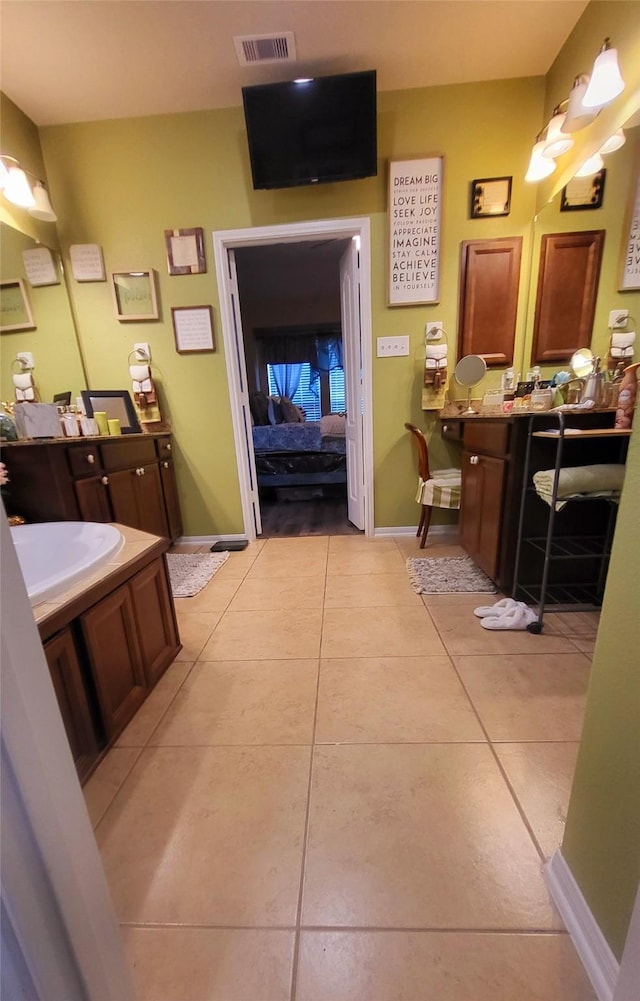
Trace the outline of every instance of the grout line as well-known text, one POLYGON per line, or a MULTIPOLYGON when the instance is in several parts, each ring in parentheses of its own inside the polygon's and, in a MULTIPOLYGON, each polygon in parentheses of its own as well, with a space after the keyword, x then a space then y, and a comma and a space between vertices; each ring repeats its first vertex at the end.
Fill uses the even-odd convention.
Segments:
POLYGON ((403 933, 444 934, 455 935, 464 934, 509 936, 516 935, 520 936, 527 935, 543 937, 567 936, 568 932, 564 928, 548 929, 514 927, 496 928, 421 926, 356 926, 334 925, 301 925, 299 929, 290 925, 267 925, 205 924, 185 922, 146 922, 120 921, 119 926, 123 928, 161 929, 199 929, 217 931, 281 931, 296 933, 297 930, 309 933, 352 933, 356 934, 369 933, 403 933))

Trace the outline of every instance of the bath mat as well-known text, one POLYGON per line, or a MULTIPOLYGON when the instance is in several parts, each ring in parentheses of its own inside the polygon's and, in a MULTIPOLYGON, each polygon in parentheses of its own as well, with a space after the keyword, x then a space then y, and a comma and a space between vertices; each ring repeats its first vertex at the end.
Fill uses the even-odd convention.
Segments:
POLYGON ((460 557, 424 558, 408 558, 406 563, 410 581, 415 591, 420 594, 477 592, 496 593, 497 589, 492 580, 476 566, 469 556, 460 557))
POLYGON ((173 598, 191 597, 198 594, 230 556, 228 552, 213 554, 194 554, 172 553, 167 554, 167 562, 173 598))

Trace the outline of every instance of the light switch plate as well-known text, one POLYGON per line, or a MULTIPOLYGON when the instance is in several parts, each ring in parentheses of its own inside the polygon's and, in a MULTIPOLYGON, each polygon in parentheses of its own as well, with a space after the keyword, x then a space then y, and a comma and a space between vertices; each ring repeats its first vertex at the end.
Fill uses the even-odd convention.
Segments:
POLYGON ((151 356, 149 343, 144 342, 134 344, 134 350, 136 357, 136 361, 140 362, 151 361, 151 356))
POLYGON ((393 337, 377 337, 377 357, 409 356, 409 335, 400 335, 393 337))
POLYGON ((629 309, 618 309, 610 311, 609 316, 609 327, 612 329, 618 329, 625 328, 629 317, 629 309))
POLYGON ((425 338, 428 340, 432 340, 439 339, 444 329, 443 321, 430 321, 425 326, 425 338))
POLYGON ((21 364, 25 369, 34 369, 34 355, 30 352, 17 352, 16 358, 21 364))

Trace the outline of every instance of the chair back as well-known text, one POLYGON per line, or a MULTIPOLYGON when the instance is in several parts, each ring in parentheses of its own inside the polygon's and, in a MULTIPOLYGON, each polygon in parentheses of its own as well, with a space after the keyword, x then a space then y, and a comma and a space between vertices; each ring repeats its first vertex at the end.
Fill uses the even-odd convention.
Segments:
POLYGON ((404 426, 411 434, 417 449, 419 475, 422 480, 426 481, 430 479, 428 452, 428 448, 426 439, 422 431, 411 423, 405 423, 404 426))

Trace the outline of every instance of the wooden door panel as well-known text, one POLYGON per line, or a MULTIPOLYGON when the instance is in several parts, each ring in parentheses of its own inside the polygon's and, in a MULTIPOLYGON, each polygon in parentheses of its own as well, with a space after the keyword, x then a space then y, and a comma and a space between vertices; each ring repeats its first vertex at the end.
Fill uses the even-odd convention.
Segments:
POLYGON ((75 481, 74 485, 80 513, 81 520, 102 523, 111 522, 113 518, 111 512, 107 490, 107 486, 100 476, 75 481))
POLYGON ((511 364, 513 360, 522 246, 522 237, 478 241, 464 241, 461 246, 461 268, 458 349, 458 359, 468 354, 480 354, 489 366, 511 364))
POLYGON ((131 592, 137 625, 141 653, 148 687, 152 688, 174 658, 179 648, 179 643, 171 603, 164 562, 160 558, 134 577, 130 583, 131 592))
POLYGON ((493 580, 497 574, 503 526, 502 520, 504 489, 506 466, 503 460, 486 456, 479 456, 479 464, 481 469, 482 491, 481 513, 478 549, 475 561, 493 580))
POLYGON ((44 650, 72 755, 80 780, 86 776, 98 754, 98 741, 83 679, 82 672, 71 631, 68 628, 44 644, 44 650))
POLYGON ((174 541, 181 536, 183 530, 180 505, 174 465, 172 461, 162 460, 160 464, 160 469, 168 527, 169 537, 174 541))
POLYGON ((118 523, 135 528, 143 528, 139 523, 138 506, 136 500, 136 482, 138 478, 135 470, 125 470, 109 474, 109 496, 114 519, 118 523))
POLYGON ((471 463, 472 454, 464 451, 462 466, 460 533, 461 542, 468 554, 474 559, 479 547, 479 532, 481 512, 482 492, 482 467, 471 463))
POLYGON ((153 464, 142 467, 142 475, 136 478, 136 499, 138 523, 136 527, 142 530, 161 537, 170 537, 165 512, 164 498, 158 464, 153 464))

